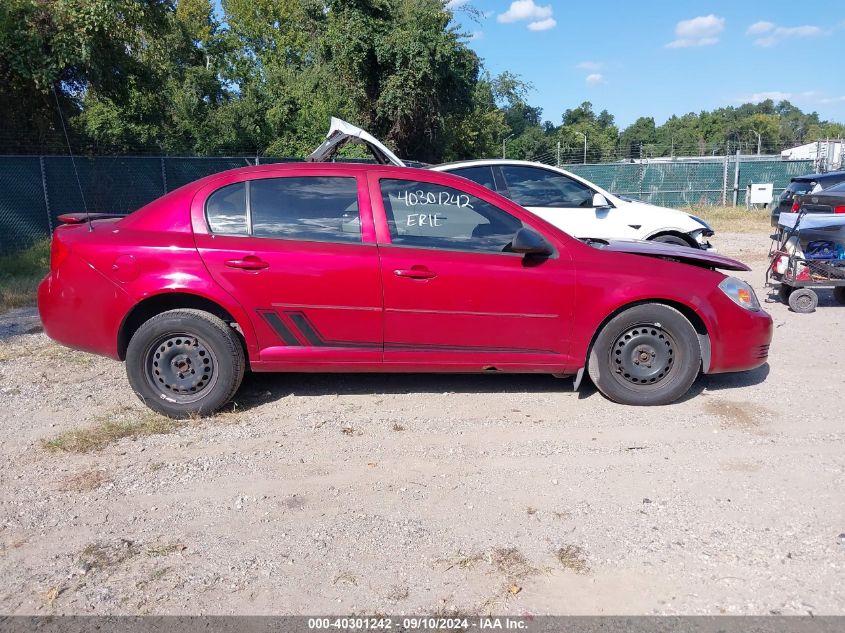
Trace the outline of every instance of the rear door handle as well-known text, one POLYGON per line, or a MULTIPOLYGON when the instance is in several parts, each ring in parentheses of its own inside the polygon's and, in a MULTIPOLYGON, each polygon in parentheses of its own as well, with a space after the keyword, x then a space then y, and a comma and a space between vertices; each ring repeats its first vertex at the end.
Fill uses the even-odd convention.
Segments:
POLYGON ((227 267, 245 270, 261 270, 269 267, 268 263, 255 256, 246 256, 241 259, 226 260, 225 264, 227 267))
POLYGON ((431 279, 437 276, 437 274, 423 266, 414 266, 410 269, 400 269, 394 270, 394 274, 399 277, 414 279, 431 279))

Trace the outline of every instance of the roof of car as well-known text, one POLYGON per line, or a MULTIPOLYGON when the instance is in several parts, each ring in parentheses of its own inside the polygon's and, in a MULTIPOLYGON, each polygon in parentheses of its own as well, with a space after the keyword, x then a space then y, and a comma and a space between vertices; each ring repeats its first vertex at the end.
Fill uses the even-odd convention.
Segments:
POLYGON ((816 173, 791 178, 792 181, 816 181, 814 182, 832 180, 845 180, 845 171, 836 171, 832 172, 816 173))
POLYGON ((531 161, 511 159, 500 159, 495 158, 491 159, 471 159, 448 162, 429 166, 430 169, 469 165, 485 166, 488 165, 501 165, 505 164, 510 165, 550 166, 535 161, 531 161))

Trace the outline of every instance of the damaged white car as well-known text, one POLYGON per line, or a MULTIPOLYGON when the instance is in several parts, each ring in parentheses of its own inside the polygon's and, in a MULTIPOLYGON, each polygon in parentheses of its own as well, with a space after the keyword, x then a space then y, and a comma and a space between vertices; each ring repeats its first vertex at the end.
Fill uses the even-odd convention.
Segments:
MULTIPOLYGON (((649 240, 702 249, 711 249, 708 239, 715 233, 706 222, 688 213, 617 196, 578 176, 559 168, 535 162, 499 159, 482 159, 427 166, 432 170, 452 173, 472 180, 510 199, 573 236, 582 239, 626 239, 649 240)), ((365 131, 337 118, 332 118, 327 140, 307 157, 308 161, 322 162, 331 160, 346 142, 365 144, 379 163, 401 166, 415 166, 402 161, 379 141, 365 131)))

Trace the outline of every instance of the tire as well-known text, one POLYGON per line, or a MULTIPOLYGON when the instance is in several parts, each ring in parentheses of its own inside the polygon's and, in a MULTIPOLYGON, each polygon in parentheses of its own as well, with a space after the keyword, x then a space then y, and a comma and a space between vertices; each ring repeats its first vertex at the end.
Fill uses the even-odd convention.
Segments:
POLYGON ((790 309, 797 313, 805 314, 814 312, 818 303, 818 296, 814 291, 808 288, 797 288, 790 294, 788 301, 790 309))
POLYGON ((837 286, 839 287, 834 287, 833 292, 833 297, 836 302, 841 305, 845 305, 845 287, 841 286, 837 286))
POLYGON ((601 393, 609 399, 622 404, 641 406, 649 406, 670 404, 685 394, 697 378, 701 362, 701 350, 696 331, 690 322, 678 311, 666 305, 649 303, 632 307, 614 317, 601 329, 590 351, 588 370, 591 379, 601 393))
POLYGON ((235 332, 221 319, 204 311, 192 309, 178 309, 161 313, 142 324, 134 334, 129 343, 126 356, 126 369, 129 382, 138 397, 150 408, 171 418, 183 418, 194 414, 205 415, 213 413, 228 402, 240 386, 245 370, 244 349, 235 332))
POLYGON ((653 238, 652 237, 652 241, 668 244, 690 247, 692 246, 688 241, 681 237, 674 235, 661 235, 653 238))
POLYGON ((778 292, 780 300, 785 304, 789 306, 789 299, 795 288, 786 284, 781 283, 779 287, 778 292))

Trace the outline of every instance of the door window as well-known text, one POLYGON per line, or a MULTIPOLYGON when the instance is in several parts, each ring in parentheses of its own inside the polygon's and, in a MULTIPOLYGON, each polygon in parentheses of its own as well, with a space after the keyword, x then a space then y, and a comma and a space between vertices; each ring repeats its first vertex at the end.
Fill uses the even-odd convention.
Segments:
POLYGON ((382 197, 393 244, 451 250, 491 252, 499 253, 507 251, 515 234, 523 225, 521 221, 495 206, 481 199, 454 188, 437 184, 403 180, 385 179, 380 182, 382 197))
POLYGON ((351 177, 336 177, 308 176, 301 177, 269 178, 249 181, 249 206, 253 236, 293 240, 337 242, 362 242, 357 193, 357 180, 351 177))
POLYGON ((475 167, 469 167, 450 170, 449 173, 463 177, 473 181, 494 191, 496 190, 493 174, 492 167, 488 166, 477 166, 475 167))
POLYGON ((586 186, 561 174, 540 168, 512 165, 504 165, 502 170, 507 186, 510 198, 518 204, 528 207, 592 207, 593 190, 586 186))

